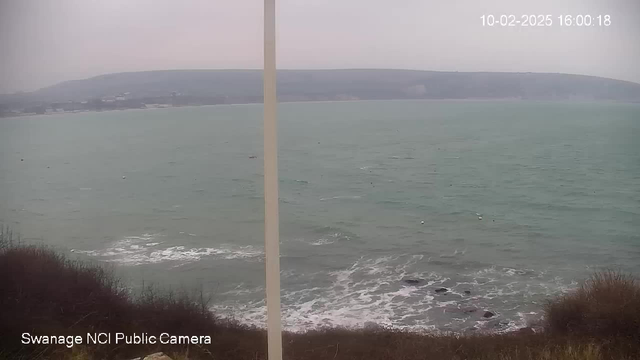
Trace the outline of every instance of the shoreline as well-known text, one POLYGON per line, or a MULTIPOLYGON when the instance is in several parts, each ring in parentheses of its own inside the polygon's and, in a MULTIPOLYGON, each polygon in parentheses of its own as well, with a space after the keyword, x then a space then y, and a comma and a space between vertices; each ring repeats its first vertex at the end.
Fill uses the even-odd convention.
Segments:
MULTIPOLYGON (((100 265, 76 262, 49 248, 13 243, 9 229, 0 232, 0 266, 9 272, 0 272, 0 287, 6 290, 0 297, 4 306, 0 316, 0 349, 7 358, 41 358, 69 360, 112 359, 130 359, 142 354, 161 351, 185 359, 204 359, 213 357, 230 360, 266 359, 265 330, 222 318, 209 310, 204 294, 167 292, 149 285, 136 294, 122 288, 116 277, 100 265), (114 333, 122 339, 131 338, 126 343, 108 342, 90 343, 90 339, 99 338, 103 339, 114 333), (176 341, 154 341, 160 337, 165 340, 175 335, 176 341), (11 302, 17 296, 22 300, 11 302), (82 337, 90 336, 85 343, 82 337), (29 339, 41 339, 38 343, 29 339)), ((346 359, 394 360, 452 359, 503 360, 580 360, 631 359, 640 352, 640 344, 635 339, 640 328, 640 285, 634 277, 614 272, 595 273, 580 290, 551 300, 544 310, 547 316, 537 329, 532 326, 505 333, 491 333, 476 331, 467 333, 403 331, 375 324, 351 328, 328 327, 297 333, 283 331, 284 349, 288 359, 297 360, 346 359), (576 315, 583 321, 576 323, 572 320, 576 315)))
MULTIPOLYGON (((403 101, 408 102, 449 103, 463 103, 467 102, 472 103, 535 103, 570 104, 606 104, 636 106, 640 105, 638 102, 627 102, 611 100, 574 100, 570 99, 558 100, 549 99, 545 100, 510 98, 479 98, 457 99, 453 98, 451 99, 360 99, 338 100, 324 100, 278 101, 278 104, 336 103, 377 102, 383 102, 390 101, 399 102, 403 101)), ((37 117, 46 116, 76 114, 93 113, 108 113, 122 111, 136 111, 187 108, 204 107, 233 106, 255 106, 262 105, 262 102, 250 102, 248 103, 229 103, 217 104, 195 105, 181 105, 177 106, 158 104, 149 104, 144 108, 128 108, 104 110, 85 110, 63 111, 48 112, 44 114, 26 113, 22 113, 0 116, 0 120, 4 118, 37 117)))

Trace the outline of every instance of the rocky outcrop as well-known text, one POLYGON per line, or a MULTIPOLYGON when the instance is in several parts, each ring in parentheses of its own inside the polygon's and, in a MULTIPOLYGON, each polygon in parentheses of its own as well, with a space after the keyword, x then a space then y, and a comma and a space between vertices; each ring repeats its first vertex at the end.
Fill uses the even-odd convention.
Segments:
POLYGON ((490 311, 486 311, 483 315, 484 318, 490 318, 495 316, 495 313, 494 313, 490 311))
POLYGON ((525 327, 517 330, 517 333, 520 334, 533 334, 536 332, 530 327, 525 327))

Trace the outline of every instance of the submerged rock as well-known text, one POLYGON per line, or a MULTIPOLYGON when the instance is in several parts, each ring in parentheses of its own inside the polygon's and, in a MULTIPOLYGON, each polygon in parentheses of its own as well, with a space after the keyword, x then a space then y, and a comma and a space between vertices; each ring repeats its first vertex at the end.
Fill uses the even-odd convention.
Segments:
POLYGON ((435 289, 435 292, 438 293, 445 293, 449 290, 447 288, 441 287, 443 288, 439 288, 435 289))
POLYGON ((421 283, 422 281, 423 280, 415 279, 405 279, 404 282, 410 285, 417 285, 421 283))
POLYGON ((483 315, 484 318, 490 318, 496 315, 494 314, 496 313, 494 313, 490 311, 486 311, 483 315))
POLYGON ((536 332, 530 327, 525 327, 517 330, 517 333, 522 334, 533 334, 536 332))
POLYGON ((364 323, 364 329, 369 330, 379 330, 383 328, 382 326, 376 323, 371 321, 368 321, 364 323))
POLYGON ((502 320, 496 319, 492 319, 494 320, 490 320, 485 323, 484 328, 489 329, 501 330, 504 329, 509 326, 509 321, 502 320))
POLYGON ((473 332, 478 330, 478 328, 474 326, 471 327, 466 329, 465 331, 466 333, 473 332))
POLYGON ((472 294, 471 293, 471 291, 467 290, 465 290, 464 293, 468 295, 472 294))
POLYGON ((450 313, 457 314, 460 316, 468 316, 473 313, 477 313, 478 309, 474 307, 447 306, 443 308, 445 313, 450 313))

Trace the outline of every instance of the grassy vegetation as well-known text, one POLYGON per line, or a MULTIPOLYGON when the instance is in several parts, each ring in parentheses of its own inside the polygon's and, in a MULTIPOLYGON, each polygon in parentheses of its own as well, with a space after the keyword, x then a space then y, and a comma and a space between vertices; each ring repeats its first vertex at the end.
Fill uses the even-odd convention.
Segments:
MULTIPOLYGON (((28 246, 14 242, 10 233, 5 229, 0 236, 0 359, 129 359, 162 350, 176 359, 206 359, 247 360, 266 359, 266 334, 262 330, 220 319, 207 310, 207 302, 201 294, 169 293, 147 287, 139 293, 131 294, 110 271, 102 267, 71 260, 47 248, 28 246), (81 345, 69 349, 62 345, 21 345, 20 340, 23 332, 40 335, 79 335, 86 337, 87 332, 116 332, 158 335, 163 332, 179 335, 211 335, 212 344, 199 346, 169 345, 81 345)), ((550 301, 546 308, 545 331, 540 333, 520 332, 499 335, 477 334, 465 336, 419 334, 383 328, 358 330, 332 329, 312 331, 302 334, 284 333, 284 359, 363 359, 506 360, 561 360, 640 359, 640 284, 632 277, 612 272, 597 273, 578 290, 550 301)))
POLYGON ((615 272, 602 272, 595 274, 585 282, 577 290, 548 303, 545 310, 547 315, 546 325, 549 331, 562 334, 575 334, 587 336, 626 338, 640 342, 640 284, 637 279, 631 276, 615 272))

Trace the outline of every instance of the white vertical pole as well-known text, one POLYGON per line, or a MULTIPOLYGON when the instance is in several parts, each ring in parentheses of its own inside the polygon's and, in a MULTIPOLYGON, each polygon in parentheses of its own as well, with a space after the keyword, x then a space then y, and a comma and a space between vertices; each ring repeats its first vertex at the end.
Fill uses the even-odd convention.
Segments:
POLYGON ((275 0, 264 0, 264 70, 263 74, 264 88, 264 184, 265 210, 265 232, 266 284, 267 325, 268 341, 268 360, 282 360, 282 354, 280 283, 279 234, 279 206, 277 152, 276 91, 275 13, 275 0))

